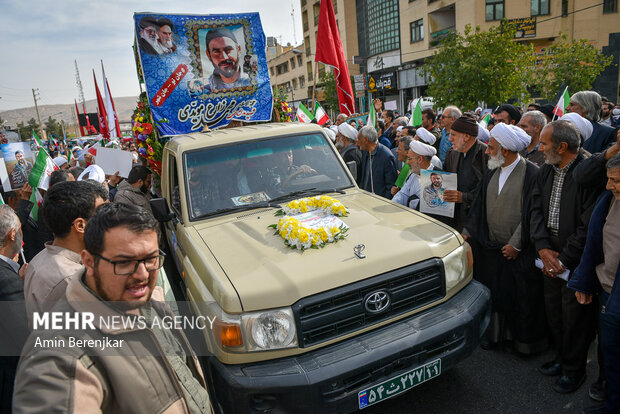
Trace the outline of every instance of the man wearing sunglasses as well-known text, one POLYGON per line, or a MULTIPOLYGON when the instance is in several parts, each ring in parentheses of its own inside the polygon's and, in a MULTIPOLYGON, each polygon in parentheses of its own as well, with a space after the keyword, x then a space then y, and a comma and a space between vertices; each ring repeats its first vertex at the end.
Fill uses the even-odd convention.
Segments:
POLYGON ((14 396, 14 413, 64 412, 83 413, 97 412, 110 413, 195 413, 212 412, 203 374, 196 356, 182 330, 176 327, 166 329, 152 321, 174 315, 167 304, 155 299, 154 291, 159 270, 163 266, 164 256, 158 247, 159 225, 150 212, 134 205, 112 203, 100 206, 87 224, 84 237, 85 247, 81 254, 85 269, 74 276, 67 287, 64 300, 58 302, 51 312, 72 315, 76 312, 93 315, 92 327, 73 330, 65 326, 61 329, 34 330, 24 348, 17 375, 14 396), (79 337, 80 345, 72 347, 71 337, 79 337), (144 320, 145 325, 125 323, 133 320, 144 320), (108 347, 98 346, 105 340, 111 343, 108 347), (64 340, 64 345, 58 345, 58 340, 64 340))

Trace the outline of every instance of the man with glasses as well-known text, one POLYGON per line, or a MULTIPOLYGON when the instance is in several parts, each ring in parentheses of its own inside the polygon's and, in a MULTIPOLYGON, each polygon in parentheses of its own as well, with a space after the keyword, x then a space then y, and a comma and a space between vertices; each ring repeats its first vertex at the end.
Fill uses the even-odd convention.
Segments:
POLYGON ((159 224, 149 212, 137 206, 113 203, 100 206, 89 221, 85 231, 85 249, 80 253, 85 269, 75 274, 68 285, 64 298, 51 311, 64 314, 89 313, 93 315, 93 327, 78 330, 66 328, 47 331, 35 330, 26 344, 18 370, 14 396, 14 412, 65 412, 142 413, 167 412, 193 413, 212 412, 203 374, 196 356, 182 330, 177 326, 165 327, 164 318, 173 316, 170 306, 156 299, 155 285, 165 257, 158 247, 159 224), (58 346, 58 340, 64 340, 67 345, 70 337, 76 337, 81 341, 79 346, 58 346), (106 348, 89 345, 112 337, 117 342, 106 348), (130 321, 135 319, 144 321, 144 326, 113 321, 130 321))
POLYGON ((48 310, 64 295, 66 287, 72 275, 83 268, 80 255, 84 247, 84 232, 86 224, 98 206, 106 202, 108 197, 107 192, 103 186, 87 181, 68 181, 58 183, 50 187, 40 208, 44 221, 54 236, 54 241, 45 243, 45 248, 32 259, 27 269, 24 281, 25 285, 25 301, 28 319, 32 327, 32 312, 40 312, 48 310))

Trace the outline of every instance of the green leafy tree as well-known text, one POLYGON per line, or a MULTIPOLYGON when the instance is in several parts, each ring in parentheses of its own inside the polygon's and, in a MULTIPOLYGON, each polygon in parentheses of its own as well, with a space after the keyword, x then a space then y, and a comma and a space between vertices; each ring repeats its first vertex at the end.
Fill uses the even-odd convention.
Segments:
POLYGON ((453 104, 465 109, 474 109, 481 100, 489 104, 499 104, 515 98, 525 102, 530 97, 526 86, 534 84, 534 54, 531 46, 514 41, 515 27, 505 23, 500 26, 491 27, 488 31, 481 31, 479 27, 472 29, 471 25, 467 25, 463 33, 453 32, 448 34, 441 43, 441 47, 430 59, 424 70, 430 77, 428 94, 434 98, 437 106, 442 107, 453 104))
POLYGON ((52 135, 56 136, 57 138, 61 136, 62 136, 62 127, 58 121, 50 116, 46 122, 45 123, 45 128, 44 128, 49 138, 52 135))
POLYGON ((38 131, 39 126, 37 122, 34 118, 27 121, 27 125, 22 122, 18 122, 16 125, 21 141, 27 141, 31 138, 33 129, 38 131))
POLYGON ((596 78, 612 61, 612 57, 603 55, 603 53, 587 40, 583 39, 568 41, 567 36, 563 34, 560 40, 551 46, 548 55, 543 58, 537 73, 537 85, 542 97, 550 101, 558 91, 566 85, 570 94, 583 90, 589 90, 596 78))

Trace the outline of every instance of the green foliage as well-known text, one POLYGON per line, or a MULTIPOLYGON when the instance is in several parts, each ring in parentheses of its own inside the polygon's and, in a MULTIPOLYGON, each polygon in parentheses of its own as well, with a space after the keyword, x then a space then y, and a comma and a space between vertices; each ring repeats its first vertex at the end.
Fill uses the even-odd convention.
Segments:
POLYGON ((39 126, 37 122, 34 118, 30 118, 25 126, 23 122, 18 122, 16 125, 21 141, 27 141, 31 138, 33 129, 38 131, 39 126))
POLYGON ((550 101, 558 91, 566 85, 570 94, 583 90, 589 90, 596 78, 612 61, 612 57, 603 55, 601 51, 588 41, 584 39, 569 41, 566 35, 562 35, 561 40, 551 46, 549 55, 544 57, 537 73, 537 85, 542 97, 550 101))
MULTIPOLYGON (((322 102, 322 106, 327 110, 333 110, 336 114, 340 111, 336 84, 334 72, 327 69, 320 73, 318 82, 317 83, 317 88, 322 88, 324 93, 325 100, 322 102)), ((351 84, 353 88, 353 92, 355 93, 353 76, 351 76, 351 84)))
POLYGON ((50 116, 46 122, 45 120, 45 128, 44 128, 49 138, 53 135, 57 138, 58 138, 63 136, 62 127, 60 123, 55 119, 50 116))
POLYGON ((532 46, 514 41, 515 25, 504 24, 501 26, 491 27, 488 32, 481 31, 479 27, 472 29, 471 25, 466 25, 464 33, 452 32, 443 39, 441 48, 431 58, 425 69, 430 78, 428 94, 433 97, 438 107, 444 107, 452 103, 464 109, 474 109, 480 100, 490 104, 497 104, 516 98, 525 101, 530 97, 526 86, 534 84, 534 73, 533 69, 535 62, 532 46))

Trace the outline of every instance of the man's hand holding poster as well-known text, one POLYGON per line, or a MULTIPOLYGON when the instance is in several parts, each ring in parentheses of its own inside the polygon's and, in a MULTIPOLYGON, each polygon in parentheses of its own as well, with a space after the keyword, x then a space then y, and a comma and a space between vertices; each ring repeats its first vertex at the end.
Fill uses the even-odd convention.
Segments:
POLYGON ((134 18, 139 57, 154 120, 162 135, 173 135, 200 131, 207 127, 211 129, 225 126, 232 120, 249 122, 270 120, 273 102, 265 51, 265 38, 258 13, 226 15, 197 15, 193 16, 148 14, 136 13, 134 18))

